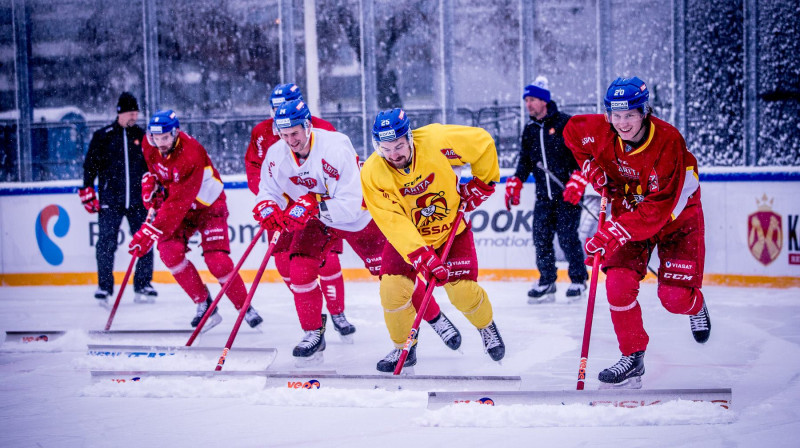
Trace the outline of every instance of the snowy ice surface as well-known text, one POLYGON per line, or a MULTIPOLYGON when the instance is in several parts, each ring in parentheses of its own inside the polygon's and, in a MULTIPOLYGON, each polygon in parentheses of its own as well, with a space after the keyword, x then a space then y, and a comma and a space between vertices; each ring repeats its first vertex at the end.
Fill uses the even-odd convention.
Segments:
MULTIPOLYGON (((91 382, 89 370, 214 370, 214 358, 120 359, 87 356, 85 344, 182 345, 186 339, 165 337, 104 341, 92 340, 86 330, 103 329, 109 311, 96 305, 90 286, 0 288, 0 330, 69 330, 65 336, 47 343, 4 343, 0 349, 0 447, 89 447, 198 446, 265 447, 330 446, 365 447, 523 446, 662 447, 796 446, 800 428, 800 324, 800 289, 704 287, 712 322, 712 338, 705 346, 693 342, 687 317, 671 315, 662 308, 655 295, 655 284, 643 283, 640 297, 649 338, 644 389, 733 388, 732 411, 705 403, 677 402, 635 409, 566 405, 507 406, 463 405, 427 410, 427 392, 323 388, 315 390, 264 387, 263 379, 249 377, 222 381, 197 377, 122 384, 91 382)), ((481 282, 492 298, 497 323, 508 349, 501 366, 484 355, 478 333, 447 300, 443 290, 437 289, 440 306, 463 333, 462 353, 449 351, 423 322, 416 375, 520 375, 523 390, 571 390, 575 388, 587 301, 569 304, 563 299, 566 284, 560 284, 557 303, 533 306, 526 303, 527 282, 481 282)), ((354 345, 342 344, 329 324, 324 363, 314 370, 334 370, 341 374, 376 374, 375 363, 391 349, 380 306, 377 282, 347 283, 347 317, 357 328, 354 345)), ((235 342, 235 347, 276 347, 279 354, 269 370, 296 370, 290 351, 302 336, 290 295, 284 284, 261 284, 253 303, 265 319, 263 333, 243 326, 235 342)), ((195 307, 176 285, 156 285, 160 295, 155 304, 133 304, 131 294, 125 294, 111 329, 187 329, 195 307)), ((597 372, 617 361, 619 354, 601 283, 598 293, 588 364, 588 389, 598 388, 597 372)), ((223 348, 236 317, 231 303, 221 302, 222 323, 197 340, 195 346, 223 348)), ((255 370, 258 364, 235 363, 232 357, 225 370, 255 370)))

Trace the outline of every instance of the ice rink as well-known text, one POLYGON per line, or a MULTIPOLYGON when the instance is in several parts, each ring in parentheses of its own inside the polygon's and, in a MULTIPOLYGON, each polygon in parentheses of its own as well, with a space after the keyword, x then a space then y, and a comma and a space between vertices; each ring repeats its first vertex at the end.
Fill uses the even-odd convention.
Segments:
MULTIPOLYGON (((729 411, 707 403, 681 402, 631 409, 571 405, 491 406, 468 404, 428 410, 426 392, 320 388, 313 390, 264 387, 263 380, 222 381, 198 378, 151 384, 92 382, 89 371, 138 368, 162 368, 156 361, 115 359, 87 355, 88 330, 102 330, 110 312, 94 303, 93 286, 0 288, 0 331, 68 330, 65 336, 46 343, 5 343, 0 348, 0 447, 98 447, 187 446, 276 447, 321 446, 341 447, 476 446, 518 446, 667 447, 796 446, 800 427, 800 289, 705 287, 712 325, 710 342, 698 345, 691 336, 688 317, 668 314, 656 299, 654 283, 644 283, 640 296, 650 340, 642 389, 733 388, 733 407, 729 411)), ((523 390, 571 390, 575 389, 587 300, 566 304, 562 282, 554 304, 527 305, 528 282, 482 282, 494 304, 495 320, 508 349, 501 366, 484 354, 478 333, 448 301, 442 289, 435 293, 443 310, 463 334, 462 354, 447 349, 425 322, 422 327, 415 375, 520 375, 523 390)), ((392 349, 380 306, 377 282, 346 283, 347 317, 357 328, 352 346, 341 342, 329 323, 324 363, 316 370, 334 370, 340 374, 376 374, 375 363, 392 349)), ((261 284, 252 303, 265 319, 261 332, 243 326, 233 347, 275 347, 279 352, 270 370, 296 370, 290 352, 302 336, 291 297, 284 284, 261 284)), ((134 304, 130 290, 123 298, 111 329, 188 329, 196 308, 176 284, 155 284, 160 294, 155 304, 134 304)), ((598 389, 597 373, 620 358, 601 282, 599 287, 589 356, 587 389, 598 389)), ((226 298, 221 303, 222 323, 197 340, 194 345, 223 348, 237 315, 226 298)), ((144 337, 114 343, 183 345, 186 339, 144 337)), ((225 370, 253 368, 230 360, 225 370)), ((181 370, 202 367, 173 365, 168 369, 181 370)), ((201 369, 214 370, 215 361, 201 369)))

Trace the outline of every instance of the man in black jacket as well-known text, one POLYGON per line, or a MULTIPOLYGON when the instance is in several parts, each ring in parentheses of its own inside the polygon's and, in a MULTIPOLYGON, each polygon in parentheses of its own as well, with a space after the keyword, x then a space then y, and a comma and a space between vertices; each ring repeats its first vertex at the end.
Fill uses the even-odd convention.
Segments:
POLYGON ((588 276, 584 261, 584 256, 577 232, 582 208, 577 205, 586 183, 581 176, 579 168, 570 150, 565 146, 562 132, 571 115, 559 112, 555 102, 551 101, 546 78, 539 76, 533 84, 526 86, 523 96, 531 121, 523 131, 520 154, 515 174, 506 181, 506 206, 509 211, 512 205, 519 205, 522 184, 532 172, 536 186, 536 200, 534 208, 533 237, 540 279, 528 293, 530 304, 552 302, 555 298, 557 273, 553 240, 554 234, 558 235, 559 243, 568 262, 568 273, 572 283, 566 292, 567 300, 576 300, 583 297, 586 287, 585 283, 588 276), (547 175, 544 169, 549 170, 562 184, 566 183, 566 190, 561 187, 547 175))
MULTIPOLYGON (((132 234, 138 230, 146 219, 147 211, 142 204, 141 189, 142 175, 148 171, 142 152, 141 145, 145 132, 136 123, 139 112, 137 100, 131 93, 123 92, 119 98, 117 109, 117 118, 113 123, 98 130, 93 135, 84 164, 84 186, 79 191, 81 200, 88 213, 99 213, 99 236, 96 246, 96 256, 98 271, 98 287, 94 297, 106 304, 113 293, 114 282, 113 273, 114 255, 117 248, 117 237, 123 216, 127 219, 132 234), (99 201, 94 188, 94 181, 99 177, 99 201)), ((152 302, 157 295, 151 284, 153 272, 153 251, 138 260, 134 277, 135 302, 152 302)))

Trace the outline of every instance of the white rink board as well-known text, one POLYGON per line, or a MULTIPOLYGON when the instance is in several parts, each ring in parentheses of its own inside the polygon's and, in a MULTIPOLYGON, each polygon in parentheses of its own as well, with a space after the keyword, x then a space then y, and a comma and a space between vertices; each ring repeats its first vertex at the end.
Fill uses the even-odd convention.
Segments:
MULTIPOLYGON (((701 183, 706 225, 706 274, 755 275, 769 277, 800 276, 800 252, 797 235, 797 222, 800 215, 800 203, 797 199, 800 181, 713 181, 701 183), (751 254, 748 245, 748 217, 758 211, 757 199, 767 198, 773 212, 781 217, 780 252, 770 264, 764 265, 751 254)), ((0 226, 2 230, 0 268, 1 274, 38 273, 93 272, 96 268, 94 248, 97 216, 85 212, 72 185, 50 189, 58 192, 42 194, 43 187, 31 187, 28 195, 10 192, 14 184, 6 184, 0 190, 0 226), (48 250, 37 243, 36 228, 42 211, 52 205, 59 207, 57 215, 46 221, 46 238, 53 243, 48 250), (58 219, 64 220, 59 226, 66 227, 65 233, 56 234, 58 219), (61 261, 55 253, 59 251, 64 255, 61 261)), ((509 213, 504 208, 504 184, 499 184, 497 191, 482 207, 472 214, 476 244, 481 267, 485 269, 535 269, 535 258, 531 233, 532 214, 535 188, 534 183, 526 183, 522 191, 522 204, 509 213)), ((253 194, 247 189, 227 186, 226 193, 230 213, 229 224, 233 259, 237 261, 247 246, 256 227, 252 218, 253 194)), ((124 220, 120 237, 121 246, 116 255, 116 270, 124 269, 130 259, 126 249, 131 236, 124 220)), ((244 265, 245 270, 256 270, 267 245, 264 237, 264 244, 257 247, 244 265)), ((343 268, 360 268, 364 265, 346 245, 342 261, 343 268)), ((195 235, 189 258, 203 268, 199 246, 199 235, 195 235)), ((156 258, 155 270, 166 270, 165 266, 156 258)))

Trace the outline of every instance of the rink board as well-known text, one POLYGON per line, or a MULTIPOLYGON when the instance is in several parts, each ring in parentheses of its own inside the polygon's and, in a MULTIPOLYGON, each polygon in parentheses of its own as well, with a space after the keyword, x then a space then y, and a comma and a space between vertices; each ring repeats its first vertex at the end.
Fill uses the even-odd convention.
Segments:
POLYGON ((662 389, 658 390, 632 389, 541 391, 482 391, 460 392, 428 392, 428 409, 437 409, 451 405, 475 403, 493 405, 558 405, 581 404, 592 406, 605 406, 627 408, 636 408, 661 404, 671 401, 681 400, 714 403, 725 409, 730 409, 732 405, 732 391, 729 387, 719 389, 662 389))

